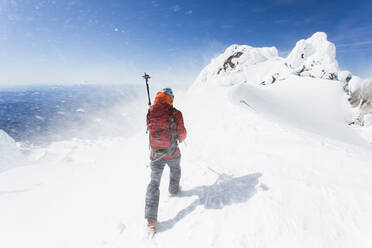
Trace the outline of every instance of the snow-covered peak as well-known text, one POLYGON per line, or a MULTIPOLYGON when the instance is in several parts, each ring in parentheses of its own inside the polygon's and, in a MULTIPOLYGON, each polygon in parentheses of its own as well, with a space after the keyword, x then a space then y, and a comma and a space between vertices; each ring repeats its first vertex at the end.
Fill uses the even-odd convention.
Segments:
POLYGON ((286 63, 288 67, 292 69, 300 76, 308 76, 317 78, 330 79, 336 79, 339 71, 338 64, 336 57, 336 48, 334 44, 328 41, 326 33, 322 32, 317 32, 309 38, 305 40, 303 39, 297 42, 296 45, 286 59, 286 63))
POLYGON ((213 59, 210 64, 205 67, 201 72, 197 78, 194 85, 199 85, 198 86, 207 84, 207 82, 211 81, 215 84, 225 85, 229 85, 234 84, 229 78, 234 77, 240 73, 245 71, 251 67, 258 64, 278 57, 278 50, 274 47, 267 47, 257 48, 246 45, 236 45, 236 44, 228 47, 223 54, 220 55, 213 59))

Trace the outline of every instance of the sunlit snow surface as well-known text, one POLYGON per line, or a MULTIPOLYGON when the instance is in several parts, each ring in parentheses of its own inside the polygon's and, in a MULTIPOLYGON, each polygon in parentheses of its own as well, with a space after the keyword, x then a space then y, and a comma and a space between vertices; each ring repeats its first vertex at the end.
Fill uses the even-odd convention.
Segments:
MULTIPOLYGON (((131 121, 133 132, 115 136, 105 136, 95 139, 72 139, 52 143, 47 146, 31 149, 26 153, 4 134, 0 145, 19 154, 1 153, 1 164, 19 160, 22 166, 0 173, 0 247, 14 248, 33 247, 47 248, 52 247, 188 247, 310 247, 372 247, 372 217, 372 180, 370 127, 356 128, 348 125, 351 113, 340 83, 335 81, 290 75, 272 85, 261 85, 246 79, 244 73, 255 70, 251 67, 227 77, 232 84, 221 84, 217 81, 206 80, 201 84, 197 82, 188 92, 175 91, 175 107, 182 110, 188 134, 187 143, 181 144, 182 156, 182 192, 178 197, 168 198, 167 189, 169 170, 165 170, 162 178, 159 214, 159 230, 154 239, 149 239, 145 233, 144 206, 145 190, 150 178, 148 142, 148 137, 145 131, 146 99, 130 104, 135 111, 126 112, 123 104, 122 109, 131 121)), ((262 64, 252 66, 263 72, 262 64)), ((273 60, 260 63, 278 63, 273 60)))
MULTIPOLYGON (((322 120, 322 113, 313 123, 325 123, 325 129, 315 126, 309 129, 300 116, 284 113, 278 105, 272 105, 272 112, 268 105, 277 103, 283 97, 273 89, 267 91, 272 97, 267 101, 264 89, 257 86, 247 86, 243 84, 233 88, 212 88, 208 91, 177 93, 176 107, 182 109, 189 134, 187 145, 182 145, 183 192, 176 198, 167 198, 168 169, 163 175, 159 216, 160 227, 155 239, 147 240, 143 216, 145 190, 149 177, 147 136, 144 129, 129 137, 103 138, 95 141, 77 140, 53 143, 47 147, 33 150, 26 162, 28 166, 6 171, 0 174, 0 230, 2 247, 149 247, 285 247, 349 247, 353 245, 368 247, 372 244, 370 234, 372 230, 370 210, 372 206, 371 193, 371 151, 363 141, 346 123, 338 124, 342 117, 337 106, 326 107, 335 110, 335 115, 322 120), (326 132, 333 123, 336 128, 328 137, 326 132)), ((309 103, 309 99, 295 98, 293 103, 297 104, 294 113, 309 103)), ((145 105, 140 111, 131 114, 142 116, 137 124, 144 127, 145 105)), ((319 86, 316 80, 310 79, 302 82, 308 89, 319 86)), ((316 119, 318 107, 302 109, 316 119)), ((282 83, 288 88, 296 89, 296 82, 289 80, 282 83)), ((6 156, 1 161, 10 161, 19 158, 6 156)), ((335 93, 330 101, 342 101, 335 93)), ((319 90, 319 101, 327 99, 319 90)), ((290 104, 291 97, 281 104, 290 104)))

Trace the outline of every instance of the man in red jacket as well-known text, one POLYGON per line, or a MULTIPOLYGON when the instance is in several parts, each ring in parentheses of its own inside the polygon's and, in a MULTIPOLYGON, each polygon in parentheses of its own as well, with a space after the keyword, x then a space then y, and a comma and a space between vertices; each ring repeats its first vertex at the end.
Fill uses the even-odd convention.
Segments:
POLYGON ((151 161, 151 180, 147 188, 145 212, 145 217, 148 221, 149 228, 155 230, 157 219, 158 209, 160 193, 159 188, 161 176, 166 163, 169 166, 170 170, 169 195, 172 196, 176 195, 180 189, 180 180, 181 174, 180 163, 181 155, 178 146, 178 142, 184 141, 187 135, 183 120, 182 113, 173 106, 174 95, 170 88, 166 88, 156 94, 154 103, 151 107, 147 115, 147 125, 149 132, 151 153, 150 157, 151 161))

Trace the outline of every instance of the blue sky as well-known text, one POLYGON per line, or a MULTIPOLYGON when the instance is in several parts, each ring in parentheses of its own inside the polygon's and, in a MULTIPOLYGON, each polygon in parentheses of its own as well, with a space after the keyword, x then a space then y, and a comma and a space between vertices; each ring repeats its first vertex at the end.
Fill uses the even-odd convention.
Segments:
POLYGON ((55 0, 0 0, 0 84, 73 83, 135 83, 138 79, 138 75, 146 71, 153 75, 153 79, 166 85, 183 86, 188 85, 211 58, 220 53, 230 44, 245 44, 253 46, 276 46, 282 56, 286 56, 299 39, 307 38, 317 31, 326 32, 330 41, 336 44, 337 56, 341 69, 347 69, 358 75, 365 76, 372 76, 372 1, 364 0, 345 1, 311 0, 213 1, 190 0, 186 1, 166 0, 126 1, 112 0, 75 0, 71 1, 55 0))

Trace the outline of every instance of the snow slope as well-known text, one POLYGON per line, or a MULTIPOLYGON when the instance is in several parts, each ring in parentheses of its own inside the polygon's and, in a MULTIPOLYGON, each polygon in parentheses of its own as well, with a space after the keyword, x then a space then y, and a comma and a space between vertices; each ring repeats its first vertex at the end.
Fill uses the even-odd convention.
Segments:
POLYGON ((14 168, 21 165, 25 162, 24 159, 25 159, 23 154, 19 146, 7 133, 0 129, 0 173, 8 169, 13 168, 14 168))
MULTIPOLYGON (((176 198, 167 198, 168 168, 163 173, 159 214, 159 232, 154 239, 148 239, 144 231, 144 196, 150 173, 145 128, 128 136, 95 140, 74 140, 55 143, 48 147, 34 150, 28 161, 31 165, 6 171, 0 174, 0 247, 12 248, 35 247, 41 248, 60 247, 68 248, 95 247, 284 247, 372 247, 372 218, 371 145, 346 123, 351 114, 341 85, 338 81, 296 76, 290 73, 274 84, 262 85, 253 79, 259 74, 263 77, 270 74, 272 68, 264 69, 270 64, 279 66, 286 61, 276 56, 273 49, 256 50, 251 47, 254 60, 244 59, 249 65, 240 64, 240 72, 231 67, 223 73, 217 74, 221 64, 209 65, 203 71, 187 93, 176 92, 175 104, 183 113, 188 134, 187 144, 181 144, 182 156, 182 180, 183 192, 176 198)), ((143 109, 130 114, 143 117, 137 126, 144 125, 146 111, 145 104, 143 109)), ((3 161, 14 159, 6 156, 3 161)))

